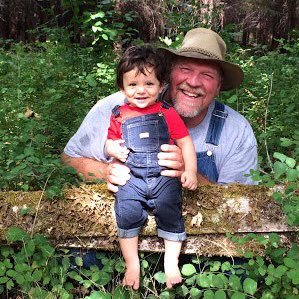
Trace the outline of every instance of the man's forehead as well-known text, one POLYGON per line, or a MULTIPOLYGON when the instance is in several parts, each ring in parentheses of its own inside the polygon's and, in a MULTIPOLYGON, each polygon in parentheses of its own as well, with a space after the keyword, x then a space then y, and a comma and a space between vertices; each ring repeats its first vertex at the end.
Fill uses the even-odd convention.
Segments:
POLYGON ((222 74, 222 70, 218 63, 214 61, 204 59, 192 58, 186 57, 182 57, 178 56, 173 63, 173 67, 178 66, 185 66, 183 65, 189 66, 200 67, 205 68, 205 67, 209 69, 214 70, 218 73, 222 74))

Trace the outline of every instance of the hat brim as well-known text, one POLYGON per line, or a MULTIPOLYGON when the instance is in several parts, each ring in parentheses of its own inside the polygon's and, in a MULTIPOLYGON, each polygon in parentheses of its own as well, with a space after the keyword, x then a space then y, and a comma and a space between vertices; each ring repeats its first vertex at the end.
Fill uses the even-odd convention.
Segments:
POLYGON ((158 48, 159 52, 160 50, 162 54, 168 55, 169 60, 173 58, 173 55, 178 56, 198 59, 201 60, 210 61, 215 63, 219 65, 222 70, 223 82, 222 80, 221 91, 231 90, 235 88, 239 87, 243 80, 244 74, 242 70, 239 66, 229 62, 223 60, 212 58, 209 56, 201 53, 195 52, 181 51, 173 49, 162 48, 158 48))

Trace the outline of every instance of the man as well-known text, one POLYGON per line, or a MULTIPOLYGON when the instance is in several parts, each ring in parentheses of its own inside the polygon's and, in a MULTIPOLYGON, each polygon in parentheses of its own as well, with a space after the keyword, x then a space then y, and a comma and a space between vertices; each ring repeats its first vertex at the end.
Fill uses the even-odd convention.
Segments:
MULTIPOLYGON (((257 167, 257 144, 251 127, 247 120, 237 112, 215 100, 221 90, 230 90, 239 86, 243 79, 243 72, 240 67, 225 60, 226 44, 215 31, 203 28, 197 28, 187 32, 180 50, 160 49, 164 55, 172 61, 169 86, 162 96, 165 100, 172 99, 173 105, 184 121, 193 140, 197 154, 198 170, 198 181, 202 184, 212 183, 225 184, 235 182, 246 184, 255 184, 249 176, 243 176, 257 167)), ((87 179, 107 179, 109 189, 117 192, 117 185, 123 185, 130 177, 128 168, 118 162, 109 163, 108 157, 105 156, 104 149, 111 111, 114 106, 121 105, 125 102, 125 97, 119 92, 98 102, 87 115, 76 134, 69 141, 62 156, 63 162, 73 167, 87 179)), ((181 175, 184 165, 181 153, 178 147, 174 145, 162 145, 158 158, 160 166, 167 166, 169 170, 162 170, 161 175, 177 177, 181 175)))

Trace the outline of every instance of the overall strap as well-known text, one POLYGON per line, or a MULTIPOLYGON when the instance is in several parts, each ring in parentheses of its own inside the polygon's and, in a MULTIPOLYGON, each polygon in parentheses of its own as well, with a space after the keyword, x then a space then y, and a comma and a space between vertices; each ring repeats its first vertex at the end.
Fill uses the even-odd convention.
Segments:
POLYGON ((163 100, 160 100, 161 104, 161 108, 162 107, 166 109, 168 109, 172 107, 172 105, 163 100))
POLYGON ((225 105, 217 101, 215 101, 215 107, 212 113, 208 130, 205 142, 217 146, 219 143, 219 141, 225 121, 228 115, 226 111, 225 113, 225 105))
POLYGON ((121 105, 116 105, 112 110, 112 112, 115 118, 119 117, 120 115, 120 108, 119 110, 120 106, 121 105))

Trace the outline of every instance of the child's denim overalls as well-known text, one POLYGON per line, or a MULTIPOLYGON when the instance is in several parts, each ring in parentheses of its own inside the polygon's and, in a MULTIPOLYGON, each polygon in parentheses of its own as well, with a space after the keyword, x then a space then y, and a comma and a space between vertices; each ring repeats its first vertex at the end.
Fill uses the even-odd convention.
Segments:
MULTIPOLYGON (((115 207, 118 230, 118 236, 122 238, 128 238, 137 236, 148 216, 147 209, 151 210, 155 216, 158 229, 158 236, 169 240, 178 241, 182 241, 186 239, 186 235, 181 211, 182 193, 181 184, 178 179, 160 176, 161 168, 158 164, 157 155, 160 151, 161 144, 169 144, 170 138, 167 124, 162 112, 138 116, 124 120, 122 124, 122 132, 126 147, 130 149, 130 153, 126 162, 131 171, 131 179, 123 186, 119 186, 119 190, 116 195, 115 207)), ((116 106, 112 111, 116 117, 120 114, 116 106)), ((169 108, 169 104, 163 103, 163 108, 169 108)))
POLYGON ((225 121, 227 117, 227 113, 225 111, 225 106, 221 103, 215 100, 215 107, 212 114, 208 130, 205 141, 206 144, 212 145, 210 150, 202 152, 197 152, 197 166, 198 172, 206 176, 209 180, 213 182, 217 182, 219 175, 216 167, 215 158, 212 148, 218 146, 220 138, 225 121))

